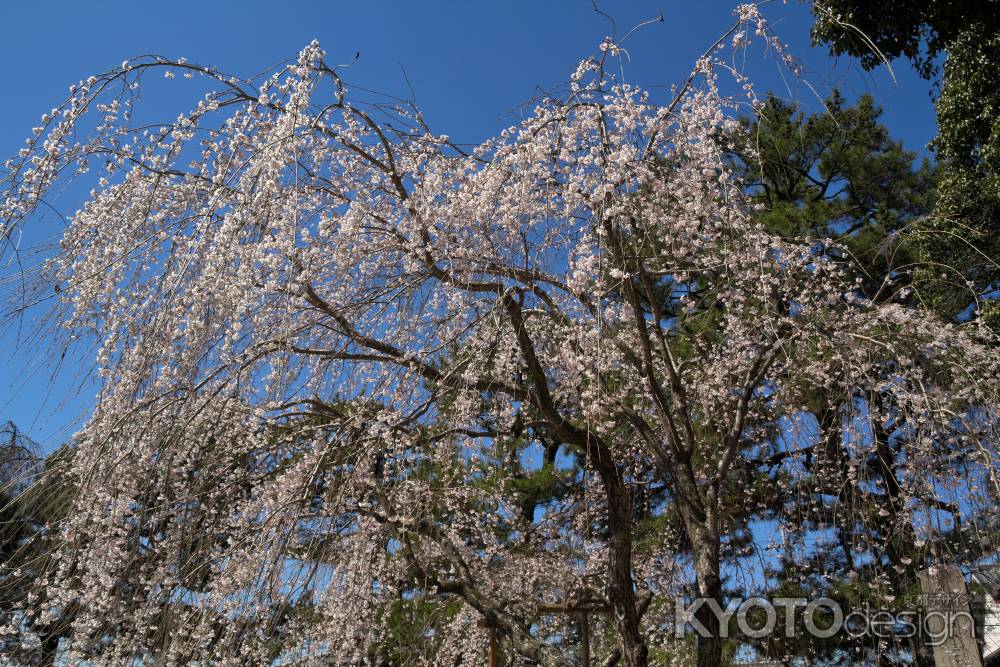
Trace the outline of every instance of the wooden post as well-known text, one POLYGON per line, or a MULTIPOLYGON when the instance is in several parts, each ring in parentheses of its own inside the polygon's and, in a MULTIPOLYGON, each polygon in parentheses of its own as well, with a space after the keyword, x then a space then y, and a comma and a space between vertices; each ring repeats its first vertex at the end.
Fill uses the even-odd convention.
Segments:
POLYGON ((580 612, 581 653, 581 667, 590 667, 590 643, 589 620, 589 613, 585 610, 580 612))
POLYGON ((978 644, 975 637, 973 619, 970 610, 967 590, 962 572, 956 567, 938 565, 918 573, 925 603, 924 626, 929 633, 936 667, 983 667, 978 644))
POLYGON ((497 629, 495 624, 486 619, 481 619, 477 625, 487 629, 489 633, 488 638, 488 667, 496 667, 497 639, 497 629))
POLYGON ((577 615, 580 625, 581 645, 580 655, 582 667, 590 667, 590 640, 589 613, 610 613, 614 610, 609 606, 601 603, 579 602, 559 605, 540 605, 537 609, 539 613, 565 613, 577 615))

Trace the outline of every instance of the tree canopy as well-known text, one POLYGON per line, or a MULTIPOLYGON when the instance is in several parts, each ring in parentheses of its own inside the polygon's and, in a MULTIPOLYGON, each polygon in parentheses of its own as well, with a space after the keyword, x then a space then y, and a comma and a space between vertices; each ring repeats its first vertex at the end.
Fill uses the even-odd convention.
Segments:
MULTIPOLYGON (((996 517, 1000 373, 996 334, 979 319, 947 322, 908 295, 911 247, 895 238, 937 204, 929 190, 938 175, 888 136, 870 100, 829 99, 830 115, 805 116, 772 97, 747 121, 719 91, 717 49, 710 50, 672 97, 662 100, 619 79, 612 66, 620 47, 610 39, 515 125, 471 148, 431 129, 414 104, 352 90, 315 42, 275 71, 249 80, 181 60, 145 56, 79 83, 8 165, 0 196, 3 238, 37 222, 48 193, 73 179, 93 185, 19 303, 52 300, 68 344, 94 344, 101 387, 98 405, 55 475, 72 500, 46 527, 46 549, 20 601, 4 608, 8 655, 53 660, 52 636, 63 659, 108 664, 273 663, 474 664, 482 659, 478 621, 497 628, 508 657, 546 665, 572 665, 579 636, 570 619, 540 608, 589 604, 611 610, 594 633, 595 654, 607 665, 689 659, 692 647, 673 637, 676 599, 698 598, 726 608, 729 566, 757 556, 753 522, 772 521, 789 540, 764 574, 787 590, 827 592, 863 576, 870 598, 889 603, 912 583, 916 569, 991 548, 996 517), (147 123, 139 94, 155 85, 196 87, 201 100, 168 123, 147 123)), ((694 619, 708 630, 692 646, 697 665, 716 667, 729 650, 720 618, 702 605, 694 619)), ((756 7, 744 4, 728 40, 741 49, 747 34, 768 32, 756 7)), ((883 647, 867 643, 865 658, 882 665, 883 647)), ((762 651, 787 654, 793 647, 757 644, 762 651)))

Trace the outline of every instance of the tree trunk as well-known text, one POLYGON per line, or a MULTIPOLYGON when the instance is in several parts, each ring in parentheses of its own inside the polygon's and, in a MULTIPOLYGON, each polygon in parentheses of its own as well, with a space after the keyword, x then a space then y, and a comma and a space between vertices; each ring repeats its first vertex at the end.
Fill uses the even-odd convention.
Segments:
MULTIPOLYGON (((697 596, 702 599, 715 601, 718 609, 724 609, 719 553, 720 547, 718 538, 713 540, 711 534, 699 536, 698 541, 702 543, 694 545, 697 596)), ((707 636, 696 636, 697 662, 698 667, 721 667, 722 661, 723 638, 719 618, 706 602, 696 611, 695 617, 707 631, 707 636)))
POLYGON ((622 654, 622 662, 629 667, 645 667, 648 663, 648 648, 640 630, 632 572, 632 502, 615 466, 607 465, 607 459, 597 466, 607 496, 609 537, 608 544, 608 577, 606 594, 614 612, 622 654))
POLYGON ((697 597, 704 601, 695 613, 695 619, 705 628, 704 636, 696 632, 697 667, 721 667, 723 643, 719 619, 707 601, 714 601, 717 609, 725 609, 722 586, 720 553, 721 541, 717 520, 717 511, 709 510, 715 502, 711 493, 707 499, 700 493, 693 470, 688 461, 668 471, 668 478, 672 479, 677 496, 679 513, 690 544, 695 568, 697 597))

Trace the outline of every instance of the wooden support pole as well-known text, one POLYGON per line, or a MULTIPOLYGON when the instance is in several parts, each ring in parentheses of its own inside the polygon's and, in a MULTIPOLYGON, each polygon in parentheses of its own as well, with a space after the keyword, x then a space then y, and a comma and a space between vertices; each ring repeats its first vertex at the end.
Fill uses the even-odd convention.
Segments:
POLYGON ((968 602, 968 594, 963 575, 959 568, 949 565, 938 565, 917 573, 923 593, 926 618, 924 624, 933 641, 933 654, 936 667, 982 667, 979 649, 974 633, 973 621, 968 602))
POLYGON ((580 659, 582 667, 590 667, 590 636, 589 617, 591 613, 613 613, 613 607, 599 602, 578 602, 559 605, 541 605, 537 607, 538 613, 569 614, 577 615, 581 636, 580 659))
POLYGON ((497 641, 497 628, 495 624, 486 619, 481 619, 477 625, 488 630, 488 667, 496 667, 497 641))
POLYGON ((539 605, 537 608, 538 613, 546 614, 555 613, 574 613, 578 612, 599 613, 612 613, 613 609, 610 605, 598 604, 588 604, 568 605, 539 605))

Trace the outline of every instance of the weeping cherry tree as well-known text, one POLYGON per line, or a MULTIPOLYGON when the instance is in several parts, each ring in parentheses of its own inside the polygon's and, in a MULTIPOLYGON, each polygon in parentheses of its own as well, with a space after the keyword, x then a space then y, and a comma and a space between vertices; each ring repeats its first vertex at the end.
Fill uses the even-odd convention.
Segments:
MULTIPOLYGON (((44 215, 49 194, 71 180, 94 188, 68 220, 56 250, 18 294, 18 303, 51 304, 67 345, 92 345, 100 387, 95 410, 76 438, 69 473, 76 494, 27 606, 6 614, 7 634, 24 637, 59 620, 65 658, 103 664, 266 663, 271 660, 364 660, 392 630, 393 606, 422 604, 429 629, 414 663, 470 664, 481 658, 479 619, 494 625, 511 653, 541 664, 573 664, 552 639, 563 631, 537 615, 538 604, 594 598, 609 606, 612 641, 601 648, 606 664, 645 665, 666 621, 651 602, 676 594, 679 565, 690 564, 697 596, 724 604, 722 567, 735 504, 756 502, 749 489, 732 488, 771 456, 794 459, 815 443, 775 438, 776 425, 814 421, 843 448, 863 457, 872 428, 906 423, 895 466, 899 521, 913 527, 952 450, 960 448, 980 485, 962 489, 967 506, 997 489, 998 365, 988 330, 947 324, 904 303, 866 298, 826 239, 780 239, 756 222, 747 189, 728 160, 739 127, 732 103, 719 92, 714 48, 666 103, 626 83, 604 67, 619 49, 610 39, 516 125, 473 147, 433 131, 413 105, 354 93, 315 42, 266 78, 245 80, 181 60, 141 57, 78 84, 65 102, 46 115, 21 154, 7 162, 0 200, 0 227, 9 248, 44 215), (147 121, 137 101, 155 77, 206 92, 196 106, 168 121, 147 121), (677 536, 637 550, 637 522, 652 488, 680 517, 677 536), (524 491, 503 461, 542 458, 562 490, 525 511, 524 491)), ((698 618, 716 636, 697 640, 698 665, 721 665, 720 625, 704 608, 698 618)), ((754 6, 744 6, 726 44, 766 31, 754 6)), ((846 484, 866 485, 865 475, 845 476, 846 484)))

